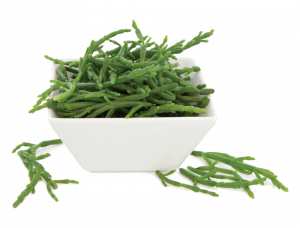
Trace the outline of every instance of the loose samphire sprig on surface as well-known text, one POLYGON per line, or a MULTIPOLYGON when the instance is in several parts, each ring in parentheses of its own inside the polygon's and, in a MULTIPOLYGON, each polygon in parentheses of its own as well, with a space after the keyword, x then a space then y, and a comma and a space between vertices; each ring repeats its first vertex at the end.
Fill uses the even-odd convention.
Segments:
POLYGON ((45 55, 45 58, 51 60, 56 64, 57 79, 49 81, 54 84, 39 96, 39 100, 28 113, 33 113, 44 108, 54 109, 60 117, 69 118, 99 118, 166 117, 181 117, 196 116, 206 113, 205 108, 209 102, 208 95, 214 93, 214 89, 207 89, 205 84, 195 86, 190 81, 193 73, 201 70, 196 66, 177 69, 179 65, 174 54, 178 54, 198 44, 208 42, 207 38, 213 35, 214 29, 206 33, 201 32, 185 44, 185 39, 170 46, 167 45, 168 37, 166 36, 161 44, 154 43, 148 36, 144 36, 134 20, 132 26, 138 39, 137 41, 129 40, 119 43, 111 38, 120 34, 130 32, 130 29, 122 29, 111 33, 96 41, 92 40, 83 57, 78 60, 65 62, 45 55), (103 51, 103 45, 106 40, 118 46, 112 50, 103 51), (57 90, 61 92, 51 99, 47 99, 52 92, 57 90))
POLYGON ((26 196, 28 196, 30 193, 35 194, 35 187, 40 180, 44 179, 46 182, 46 187, 48 192, 52 198, 56 201, 58 201, 57 197, 54 194, 50 188, 57 189, 57 184, 60 183, 64 184, 73 183, 78 184, 78 181, 65 179, 66 180, 51 180, 52 177, 38 161, 46 158, 50 156, 49 152, 43 155, 36 156, 36 150, 41 147, 47 147, 47 146, 60 144, 63 142, 59 139, 55 139, 57 140, 52 140, 40 142, 39 144, 35 144, 24 142, 18 145, 11 153, 15 153, 18 149, 17 153, 20 158, 28 171, 28 174, 30 182, 26 187, 21 193, 13 204, 14 208, 18 207, 20 203, 22 203, 26 196), (23 146, 24 147, 28 147, 28 149, 24 150, 19 150, 23 146))
POLYGON ((188 165, 187 169, 181 168, 179 170, 181 174, 189 179, 193 182, 193 186, 181 183, 171 180, 165 177, 175 172, 177 170, 173 170, 163 175, 160 171, 156 171, 157 176, 160 178, 164 186, 167 187, 167 183, 179 187, 183 187, 192 191, 205 193, 214 196, 218 196, 216 193, 201 189, 197 188, 197 184, 200 184, 212 187, 229 188, 237 189, 239 188, 243 188, 251 198, 254 198, 254 193, 251 191, 249 186, 259 184, 264 185, 264 182, 269 178, 275 186, 283 191, 288 192, 288 188, 283 185, 277 178, 275 174, 269 170, 257 167, 244 163, 244 160, 256 160, 252 157, 247 156, 245 157, 234 157, 225 153, 211 152, 193 151, 192 155, 203 158, 207 162, 208 166, 203 166, 196 168, 189 166, 188 165), (249 181, 242 178, 237 172, 249 175, 255 173, 256 179, 249 181), (232 167, 234 170, 217 167, 216 166, 219 162, 223 163, 232 167), (217 182, 210 179, 224 179, 234 181, 232 182, 217 182), (221 175, 215 173, 223 173, 221 175), (211 161, 211 159, 215 161, 211 161))

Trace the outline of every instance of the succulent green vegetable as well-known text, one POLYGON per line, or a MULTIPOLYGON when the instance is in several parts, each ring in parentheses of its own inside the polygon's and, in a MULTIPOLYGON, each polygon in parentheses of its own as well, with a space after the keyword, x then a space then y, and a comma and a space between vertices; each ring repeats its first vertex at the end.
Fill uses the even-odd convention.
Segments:
MULTIPOLYGON (((194 184, 193 188, 189 185, 188 189, 195 191, 194 189, 197 188, 197 184, 205 185, 210 187, 231 188, 235 189, 239 188, 243 188, 247 193, 250 197, 254 199, 254 194, 251 190, 249 186, 259 184, 263 185, 267 178, 271 180, 274 185, 279 189, 281 189, 286 192, 288 192, 288 188, 283 185, 282 183, 277 180, 277 176, 271 171, 266 169, 260 168, 247 164, 242 161, 247 160, 254 160, 254 158, 248 156, 246 157, 239 157, 237 158, 227 154, 223 153, 215 152, 211 152, 193 151, 192 155, 203 158, 207 162, 208 166, 203 166, 196 168, 189 166, 188 165, 187 170, 181 167, 179 170, 181 174, 191 180, 194 184), (257 179, 254 179, 250 181, 243 179, 237 172, 250 175, 253 171, 257 179), (230 166, 236 170, 221 168, 214 166, 220 162, 230 166), (234 182, 217 182, 210 179, 226 179, 234 182), (223 173, 229 175, 220 175, 215 173, 223 173), (214 159, 213 163, 210 159, 214 159)), ((164 175, 160 171, 156 171, 157 176, 160 178, 164 186, 167 187, 166 182, 175 186, 187 188, 185 184, 170 180, 164 176, 166 176, 175 172, 175 170, 173 170, 164 175)), ((215 196, 218 194, 211 192, 205 192, 201 191, 202 192, 215 196)))
POLYGON ((52 193, 51 187, 55 189, 58 187, 56 183, 62 183, 66 184, 69 183, 73 183, 78 184, 79 182, 71 180, 51 180, 52 177, 45 169, 37 160, 41 160, 46 158, 50 156, 49 153, 42 155, 36 157, 36 150, 41 147, 47 147, 47 146, 60 144, 63 142, 59 139, 55 139, 57 140, 52 140, 40 142, 39 144, 35 144, 24 142, 20 144, 13 149, 12 153, 14 153, 19 149, 18 154, 21 159, 24 165, 28 170, 28 174, 30 182, 26 187, 21 193, 13 204, 13 207, 16 208, 19 204, 23 202, 26 196, 30 195, 30 192, 35 193, 35 187, 41 178, 45 180, 47 184, 47 190, 51 197, 56 201, 58 201, 57 197, 52 193), (19 150, 23 146, 29 148, 25 150, 19 150))
POLYGON ((166 176, 170 175, 176 171, 174 170, 171 171, 165 174, 163 174, 159 171, 156 171, 157 176, 160 178, 164 186, 167 187, 166 181, 169 185, 170 184, 177 187, 182 187, 191 190, 195 192, 200 192, 206 194, 208 194, 212 196, 218 197, 219 195, 213 192, 202 189, 199 188, 199 187, 186 184, 185 184, 175 181, 168 179, 166 176))
POLYGON ((213 30, 207 33, 200 33, 184 45, 184 39, 168 47, 166 35, 161 45, 150 41, 152 37, 144 36, 134 20, 132 26, 136 34, 138 41, 127 40, 122 44, 111 39, 116 36, 131 31, 130 29, 122 29, 111 33, 96 41, 92 40, 81 59, 65 62, 45 55, 45 58, 57 64, 57 80, 50 80, 54 84, 39 96, 39 100, 28 113, 33 113, 44 108, 54 109, 62 118, 127 118, 150 117, 178 117, 197 116, 202 113, 206 113, 205 108, 209 102, 208 98, 204 99, 205 95, 214 94, 214 89, 205 89, 203 85, 194 86, 190 82, 193 72, 201 71, 198 66, 178 68, 179 64, 170 61, 170 59, 177 59, 174 55, 203 42, 208 42, 207 38, 213 35, 213 30), (120 106, 118 102, 121 98, 144 94, 140 99, 134 100, 143 103, 129 102, 120 106), (104 51, 103 47, 106 40, 116 45, 116 49, 104 51), (51 99, 46 98, 55 90, 61 91, 51 99), (124 112, 124 108, 130 108, 131 111, 124 112), (70 76, 67 72, 74 73, 70 76))

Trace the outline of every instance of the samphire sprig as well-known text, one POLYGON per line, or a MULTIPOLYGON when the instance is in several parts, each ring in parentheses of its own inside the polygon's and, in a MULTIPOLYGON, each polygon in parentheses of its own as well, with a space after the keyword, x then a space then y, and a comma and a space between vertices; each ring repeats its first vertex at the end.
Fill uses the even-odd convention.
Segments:
MULTIPOLYGON (((255 160, 255 158, 249 156, 236 158, 225 153, 213 152, 207 152, 205 153, 201 151, 194 151, 193 150, 192 155, 201 157, 205 156, 208 159, 212 159, 223 163, 230 166, 239 172, 250 175, 250 174, 255 173, 256 177, 260 179, 260 175, 264 176, 266 178, 270 179, 275 186, 279 189, 284 190, 282 191, 288 192, 288 188, 281 183, 277 178, 277 177, 272 171, 262 168, 257 167, 244 163, 244 160, 255 160)), ((198 167, 199 171, 200 170, 204 168, 198 167)))
POLYGON ((40 179, 44 179, 46 182, 47 190, 51 197, 56 201, 58 201, 57 197, 52 193, 51 186, 53 189, 57 189, 57 183, 61 183, 65 184, 72 183, 78 184, 78 181, 71 180, 65 179, 67 180, 51 180, 52 177, 38 161, 46 158, 50 156, 49 153, 42 155, 36 157, 36 150, 41 147, 47 147, 47 146, 60 144, 63 142, 59 139, 53 140, 43 141, 38 144, 35 144, 24 142, 20 144, 13 149, 12 153, 14 153, 18 150, 17 154, 20 158, 27 169, 30 182, 17 198, 17 200, 13 204, 14 209, 19 206, 19 204, 23 202, 26 196, 28 196, 30 193, 35 194, 35 187, 40 179), (19 149, 23 146, 24 147, 29 147, 25 150, 20 150, 19 149))
POLYGON ((165 174, 163 174, 159 171, 156 171, 157 176, 161 179, 162 183, 166 188, 167 186, 166 182, 167 183, 177 187, 182 187, 195 192, 200 192, 206 194, 208 194, 212 196, 218 197, 219 195, 213 192, 202 189, 196 186, 185 184, 175 181, 171 180, 165 176, 167 176, 172 174, 177 170, 173 170, 165 174))
POLYGON ((214 89, 207 89, 205 84, 194 86, 191 82, 194 72, 200 71, 200 67, 196 66, 183 67, 178 69, 179 64, 175 55, 180 53, 198 44, 208 42, 207 38, 213 35, 214 29, 206 33, 199 32, 199 34, 185 44, 185 40, 181 40, 174 44, 168 46, 166 37, 160 45, 153 41, 150 42, 151 37, 143 36, 141 31, 134 19, 131 26, 135 32, 137 39, 118 42, 111 38, 131 31, 131 29, 121 29, 113 32, 96 41, 92 40, 86 49, 84 55, 79 60, 63 61, 45 55, 45 58, 56 64, 57 80, 50 80, 53 84, 40 95, 38 100, 29 113, 33 113, 44 108, 54 109, 60 117, 67 118, 130 118, 153 117, 188 117, 197 116, 206 113, 205 108, 209 102, 208 95, 214 93, 214 89), (118 46, 111 50, 104 50, 104 44, 107 40, 118 46), (52 98, 47 99, 50 94, 55 91, 60 92, 52 98), (132 100, 131 96, 143 94, 139 99, 132 100), (124 102, 120 103, 123 98, 129 98, 124 102))
POLYGON ((288 192, 288 188, 283 185, 282 183, 277 180, 277 176, 269 170, 257 167, 244 163, 244 160, 254 160, 254 158, 249 156, 245 157, 234 157, 225 153, 211 152, 193 151, 192 155, 199 157, 201 157, 206 161, 208 165, 195 168, 188 166, 187 169, 181 168, 179 170, 181 174, 189 179, 193 182, 193 186, 181 183, 171 180, 165 177, 175 172, 175 169, 163 175, 160 171, 156 171, 157 176, 160 178, 164 186, 167 187, 167 183, 179 187, 183 187, 196 192, 200 192, 209 194, 213 196, 218 196, 216 193, 198 189, 197 184, 200 184, 212 187, 229 188, 237 189, 242 188, 246 191, 249 196, 254 199, 254 194, 251 190, 249 186, 259 184, 263 185, 267 178, 271 180, 274 185, 279 189, 281 189, 286 192, 288 192), (243 179, 237 172, 249 175, 253 172, 257 178, 250 181, 243 179), (226 164, 230 166, 236 170, 232 170, 223 168, 215 167, 220 162, 226 164), (214 181, 211 179, 224 179, 234 181, 232 182, 220 182, 214 181), (221 175, 216 173, 223 173, 221 175), (215 160, 211 161, 210 159, 215 160))

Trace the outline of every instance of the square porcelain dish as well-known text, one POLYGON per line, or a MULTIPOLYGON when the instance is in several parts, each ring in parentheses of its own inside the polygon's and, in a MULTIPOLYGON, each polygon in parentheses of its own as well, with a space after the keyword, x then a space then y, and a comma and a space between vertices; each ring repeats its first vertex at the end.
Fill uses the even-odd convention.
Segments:
MULTIPOLYGON (((212 100, 206 108, 207 113, 196 117, 188 117, 132 118, 128 119, 116 118, 95 118, 91 119, 81 118, 60 118, 53 109, 49 109, 48 114, 48 119, 51 126, 84 170, 93 172, 104 171, 154 171, 158 170, 165 171, 176 169, 180 166, 193 150, 210 130, 217 121, 217 117, 212 100)), ((192 58, 178 58, 179 68, 197 66, 197 64, 192 58)), ((191 82, 196 85, 205 83, 201 72, 191 73, 191 82)), ((52 64, 51 79, 56 79, 56 64, 52 64)))

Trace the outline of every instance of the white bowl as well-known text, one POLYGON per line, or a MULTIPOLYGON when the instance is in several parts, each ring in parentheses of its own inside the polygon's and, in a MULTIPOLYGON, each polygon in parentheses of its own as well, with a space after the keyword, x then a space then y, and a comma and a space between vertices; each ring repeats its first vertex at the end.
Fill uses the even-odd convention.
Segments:
MULTIPOLYGON (((217 121, 217 116, 211 99, 209 105, 204 109, 208 112, 197 117, 188 117, 132 118, 128 119, 116 118, 60 118, 53 109, 49 109, 48 114, 48 119, 51 126, 84 170, 93 172, 102 171, 154 171, 158 170, 165 171, 176 169, 180 166, 209 131, 217 121)), ((178 58, 179 68, 197 66, 197 64, 192 58, 178 58)), ((191 73, 191 82, 196 85, 205 83, 201 72, 191 73)), ((51 79, 56 79, 56 64, 53 64, 51 76, 51 79)))

